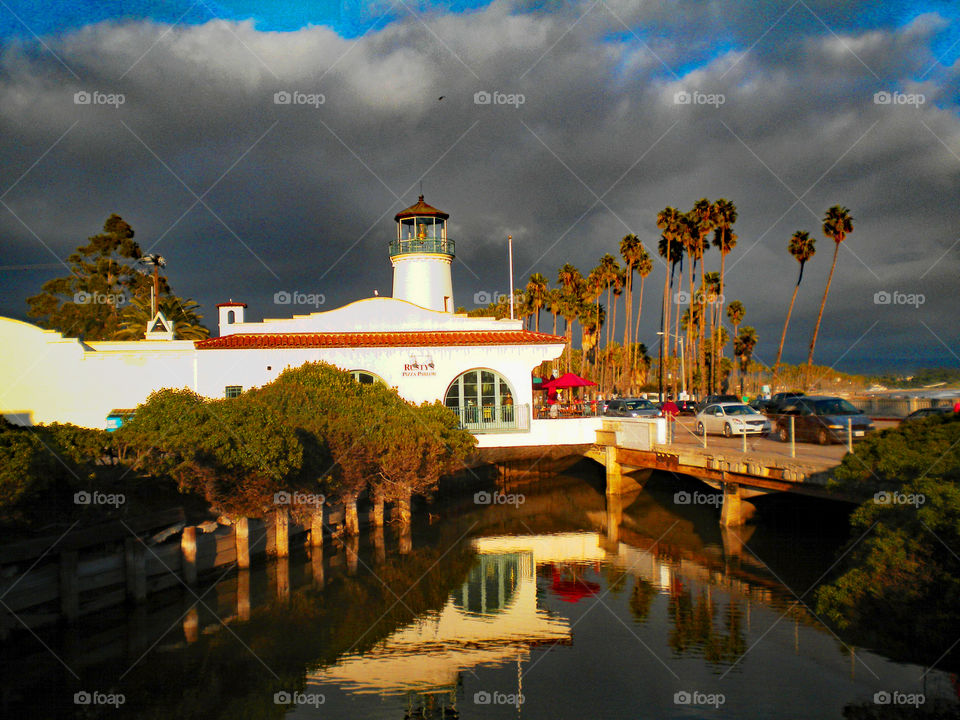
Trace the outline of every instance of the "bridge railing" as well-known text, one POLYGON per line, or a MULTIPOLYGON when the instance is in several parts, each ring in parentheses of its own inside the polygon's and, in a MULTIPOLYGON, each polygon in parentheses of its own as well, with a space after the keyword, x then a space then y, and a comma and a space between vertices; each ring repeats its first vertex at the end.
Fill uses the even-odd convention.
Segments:
POLYGON ((952 407, 954 400, 946 399, 871 397, 869 398, 854 398, 850 400, 851 404, 873 417, 889 417, 894 418, 903 417, 918 409, 934 407, 952 407))

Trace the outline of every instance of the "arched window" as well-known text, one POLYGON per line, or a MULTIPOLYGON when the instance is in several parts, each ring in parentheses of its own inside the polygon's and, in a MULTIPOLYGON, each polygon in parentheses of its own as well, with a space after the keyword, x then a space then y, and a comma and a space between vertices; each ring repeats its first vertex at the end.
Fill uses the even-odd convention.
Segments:
POLYGON ((368 371, 362 370, 351 370, 350 373, 356 381, 362 384, 372 384, 377 383, 386 384, 384 380, 377 375, 368 371))
POLYGON ((462 425, 469 429, 491 428, 493 426, 504 428, 515 427, 516 417, 514 406, 514 392, 505 378, 493 370, 481 368, 470 370, 457 377, 449 387, 445 396, 445 405, 459 413, 462 425))
POLYGON ((227 323, 230 324, 234 324, 235 322, 235 311, 231 310, 227 312, 227 323))

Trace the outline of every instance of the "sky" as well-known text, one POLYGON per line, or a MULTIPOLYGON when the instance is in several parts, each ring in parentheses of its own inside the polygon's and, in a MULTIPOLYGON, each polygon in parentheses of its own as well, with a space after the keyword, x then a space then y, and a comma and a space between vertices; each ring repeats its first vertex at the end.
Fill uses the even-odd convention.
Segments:
MULTIPOLYGON (((898 371, 925 366, 960 366, 960 202, 960 20, 955 2, 838 3, 823 1, 638 3, 629 0, 390 2, 22 2, 0 0, 0 315, 26 320, 26 301, 46 280, 66 274, 64 260, 115 212, 131 224, 144 251, 162 254, 173 291, 199 301, 209 327, 216 329, 216 302, 245 301, 252 320, 326 310, 392 289, 388 249, 395 214, 419 195, 451 215, 449 233, 458 248, 453 268, 455 303, 469 309, 508 289, 507 235, 514 237, 515 286, 537 271, 556 283, 558 267, 569 261, 587 273, 630 232, 657 255, 656 213, 668 205, 687 211, 699 197, 730 199, 738 208, 737 247, 726 259, 726 300, 741 299, 760 339, 754 356, 772 364, 798 269, 787 248, 791 234, 802 229, 817 238, 817 253, 804 272, 783 355, 787 362, 804 362, 835 246, 822 232, 823 212, 837 203, 850 208, 855 230, 841 246, 814 361, 852 372, 898 371), (314 304, 277 305, 277 293, 297 294, 314 304)), ((660 261, 646 281, 640 339, 655 349, 665 268, 660 261)), ((706 267, 717 270, 720 256, 711 249, 706 267)))

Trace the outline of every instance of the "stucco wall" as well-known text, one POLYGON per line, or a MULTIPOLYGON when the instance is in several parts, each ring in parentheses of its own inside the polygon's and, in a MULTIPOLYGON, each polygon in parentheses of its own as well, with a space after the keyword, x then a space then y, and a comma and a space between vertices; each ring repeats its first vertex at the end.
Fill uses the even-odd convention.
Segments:
POLYGON ((131 408, 143 402, 154 389, 188 387, 210 398, 222 398, 227 385, 238 385, 246 389, 273 381, 286 367, 297 367, 306 362, 323 360, 346 370, 364 370, 378 375, 405 398, 415 402, 442 400, 450 383, 462 372, 477 368, 491 368, 505 377, 512 388, 516 405, 532 403, 531 370, 542 361, 559 356, 563 344, 512 346, 330 349, 196 350, 190 341, 95 342, 85 344, 23 322, 0 317, 0 412, 13 421, 27 424, 66 422, 89 427, 105 428, 107 414, 114 408, 131 408), (409 368, 413 355, 421 365, 428 357, 435 367, 422 372, 409 368))

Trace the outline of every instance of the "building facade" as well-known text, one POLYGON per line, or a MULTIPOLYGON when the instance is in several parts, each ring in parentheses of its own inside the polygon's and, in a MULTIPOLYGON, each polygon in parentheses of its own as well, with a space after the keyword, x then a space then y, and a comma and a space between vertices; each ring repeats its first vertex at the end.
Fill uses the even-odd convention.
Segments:
POLYGON ((174 340, 171 333, 150 333, 144 341, 85 342, 12 319, 0 318, 0 410, 10 421, 21 424, 67 422, 89 427, 106 427, 111 410, 135 407, 160 388, 189 388, 208 398, 231 397, 274 380, 285 369, 320 360, 354 373, 359 382, 384 382, 412 402, 440 400, 457 411, 464 426, 476 432, 523 431, 530 428, 533 399, 531 371, 543 361, 558 358, 565 344, 561 337, 524 330, 520 320, 473 318, 454 313, 451 267, 455 246, 446 233, 447 214, 425 203, 421 195, 417 203, 396 215, 396 236, 388 247, 394 271, 393 297, 369 297, 330 311, 247 323, 245 303, 230 302, 219 305, 219 336, 195 342, 174 340))

